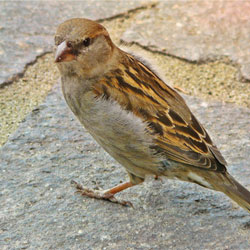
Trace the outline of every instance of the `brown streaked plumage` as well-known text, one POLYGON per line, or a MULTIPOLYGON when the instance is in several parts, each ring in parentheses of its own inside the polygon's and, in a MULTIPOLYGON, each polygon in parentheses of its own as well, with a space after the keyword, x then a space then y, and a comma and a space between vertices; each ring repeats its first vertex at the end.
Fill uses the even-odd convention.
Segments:
MULTIPOLYGON (((55 38, 55 42, 57 46, 56 61, 61 74, 62 88, 66 101, 73 112, 98 143, 121 164, 125 167, 130 177, 130 181, 108 190, 101 191, 86 189, 77 184, 77 188, 83 194, 91 197, 106 199, 115 202, 114 194, 134 185, 141 183, 147 174, 152 174, 156 176, 164 176, 196 183, 204 187, 223 192, 245 209, 250 212, 250 192, 230 176, 226 169, 226 161, 212 141, 206 131, 191 112, 182 97, 170 87, 148 66, 137 58, 121 50, 113 44, 105 28, 99 24, 90 20, 77 18, 66 21, 59 26, 55 38)), ((122 200, 121 204, 128 204, 122 200)))

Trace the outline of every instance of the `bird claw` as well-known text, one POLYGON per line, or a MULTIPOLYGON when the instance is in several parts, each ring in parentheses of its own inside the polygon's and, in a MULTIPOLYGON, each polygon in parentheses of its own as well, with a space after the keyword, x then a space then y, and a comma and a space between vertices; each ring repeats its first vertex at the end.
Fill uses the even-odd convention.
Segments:
POLYGON ((161 182, 162 183, 163 183, 163 179, 159 176, 157 175, 153 178, 156 180, 161 182))
POLYGON ((76 192, 81 194, 81 195, 90 197, 91 198, 100 199, 119 204, 123 206, 128 206, 133 207, 133 205, 132 203, 128 201, 120 200, 116 199, 113 194, 107 192, 109 191, 105 190, 99 190, 91 189, 84 187, 78 183, 73 180, 72 179, 71 184, 73 184, 77 190, 76 192))

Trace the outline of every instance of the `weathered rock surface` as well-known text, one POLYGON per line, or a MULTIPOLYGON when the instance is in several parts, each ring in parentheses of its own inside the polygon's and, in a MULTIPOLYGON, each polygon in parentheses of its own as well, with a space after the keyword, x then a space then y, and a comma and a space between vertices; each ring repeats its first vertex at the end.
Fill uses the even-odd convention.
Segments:
MULTIPOLYGON (((124 191, 117 196, 122 199, 131 201, 135 208, 125 207, 104 201, 92 199, 75 194, 75 188, 71 186, 70 181, 75 180, 89 187, 109 188, 127 179, 125 170, 101 149, 73 116, 64 101, 59 86, 56 86, 43 103, 27 116, 18 129, 0 150, 0 249, 193 249, 250 249, 250 217, 248 213, 232 204, 230 200, 222 194, 208 190, 193 184, 171 180, 157 181, 150 177, 142 184, 124 191)), ((249 79, 249 61, 249 21, 248 2, 242 2, 240 6, 232 2, 205 1, 197 5, 191 2, 176 3, 164 1, 152 8, 138 14, 132 27, 124 34, 123 39, 129 42, 136 42, 144 46, 193 61, 212 59, 226 55, 241 65, 242 76, 249 79), (179 33, 172 34, 173 29, 180 29, 179 33), (230 15, 230 26, 225 25, 230 15)), ((51 49, 51 43, 56 25, 65 19, 75 16, 82 16, 94 19, 105 18, 139 6, 146 1, 121 1, 90 1, 80 2, 71 1, 61 2, 52 1, 36 2, 1 2, 0 37, 0 49, 1 61, 0 84, 19 72, 39 54, 51 49)), ((185 97, 193 112, 205 126, 227 160, 229 172, 250 190, 250 158, 249 109, 218 102, 207 102, 191 97, 185 97)))
MULTIPOLYGON (((196 185, 172 180, 167 180, 162 183, 151 178, 141 185, 129 189, 119 194, 120 198, 131 201, 135 208, 124 207, 104 201, 81 197, 69 183, 73 179, 90 187, 108 188, 119 183, 127 178, 124 169, 120 166, 101 149, 75 119, 68 109, 58 88, 56 88, 49 95, 44 103, 29 115, 0 151, 1 160, 0 203, 0 249, 7 249, 189 249, 249 249, 250 243, 250 218, 248 213, 237 207, 233 209, 230 201, 222 194, 204 189, 196 185)), ((207 128, 228 161, 230 172, 245 186, 250 187, 249 148, 250 143, 248 118, 250 110, 219 103, 205 103, 197 99, 189 97, 188 102, 194 112, 207 128)))
POLYGON ((111 17, 139 7, 148 2, 148 1, 135 0, 123 1, 105 1, 90 0, 86 1, 0 1, 0 40, 0 53, 1 57, 0 64, 0 85, 11 80, 16 75, 22 72, 26 64, 35 60, 36 56, 52 50, 54 44, 53 39, 56 27, 62 22, 70 18, 79 17, 94 19, 101 19, 111 17))
POLYGON ((138 15, 130 28, 124 33, 123 40, 127 42, 136 42, 153 50, 158 51, 191 61, 199 62, 227 57, 235 63, 239 64, 241 75, 246 79, 250 80, 250 1, 199 1, 199 3, 192 1, 160 1, 155 8, 144 11, 138 15))

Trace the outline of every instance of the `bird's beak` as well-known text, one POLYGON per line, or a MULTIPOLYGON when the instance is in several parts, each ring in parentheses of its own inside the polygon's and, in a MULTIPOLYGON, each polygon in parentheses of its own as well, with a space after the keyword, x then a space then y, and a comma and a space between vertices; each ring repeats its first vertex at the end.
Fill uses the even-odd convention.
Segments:
POLYGON ((56 63, 61 62, 68 62, 73 60, 77 58, 76 57, 72 52, 72 48, 68 47, 66 42, 65 41, 63 42, 59 45, 58 45, 55 56, 55 61, 56 63))

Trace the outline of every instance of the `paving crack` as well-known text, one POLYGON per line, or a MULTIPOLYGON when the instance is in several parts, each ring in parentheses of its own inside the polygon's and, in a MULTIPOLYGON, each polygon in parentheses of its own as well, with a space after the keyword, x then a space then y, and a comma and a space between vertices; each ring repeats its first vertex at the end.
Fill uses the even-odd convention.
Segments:
POLYGON ((153 8, 157 6, 157 2, 150 2, 152 3, 143 4, 143 5, 133 9, 131 9, 123 13, 120 13, 116 15, 110 17, 99 19, 96 20, 96 21, 101 23, 105 21, 113 21, 115 19, 127 17, 131 15, 132 14, 138 14, 138 12, 139 12, 146 9, 153 8))
POLYGON ((1 83, 0 85, 0 89, 6 87, 6 86, 11 84, 16 81, 17 81, 24 76, 25 73, 29 66, 30 66, 36 63, 39 58, 41 58, 47 54, 51 53, 51 51, 46 51, 38 55, 34 58, 35 59, 31 61, 27 63, 26 63, 22 71, 16 74, 15 74, 8 79, 8 80, 1 83))
MULTIPOLYGON (((1 120, 0 133, 0 145, 3 145, 7 140, 10 134, 14 132, 25 117, 28 114, 35 108, 42 103, 53 86, 58 82, 59 74, 54 63, 54 56, 52 51, 47 51, 41 54, 40 54, 33 60, 25 65, 23 70, 4 83, 0 88, 0 116, 1 120)), ((122 34, 132 21, 135 15, 148 8, 153 8, 156 4, 149 3, 139 7, 117 15, 107 18, 97 20, 100 22, 108 29, 111 34, 113 41, 119 44, 119 40, 122 34)))

